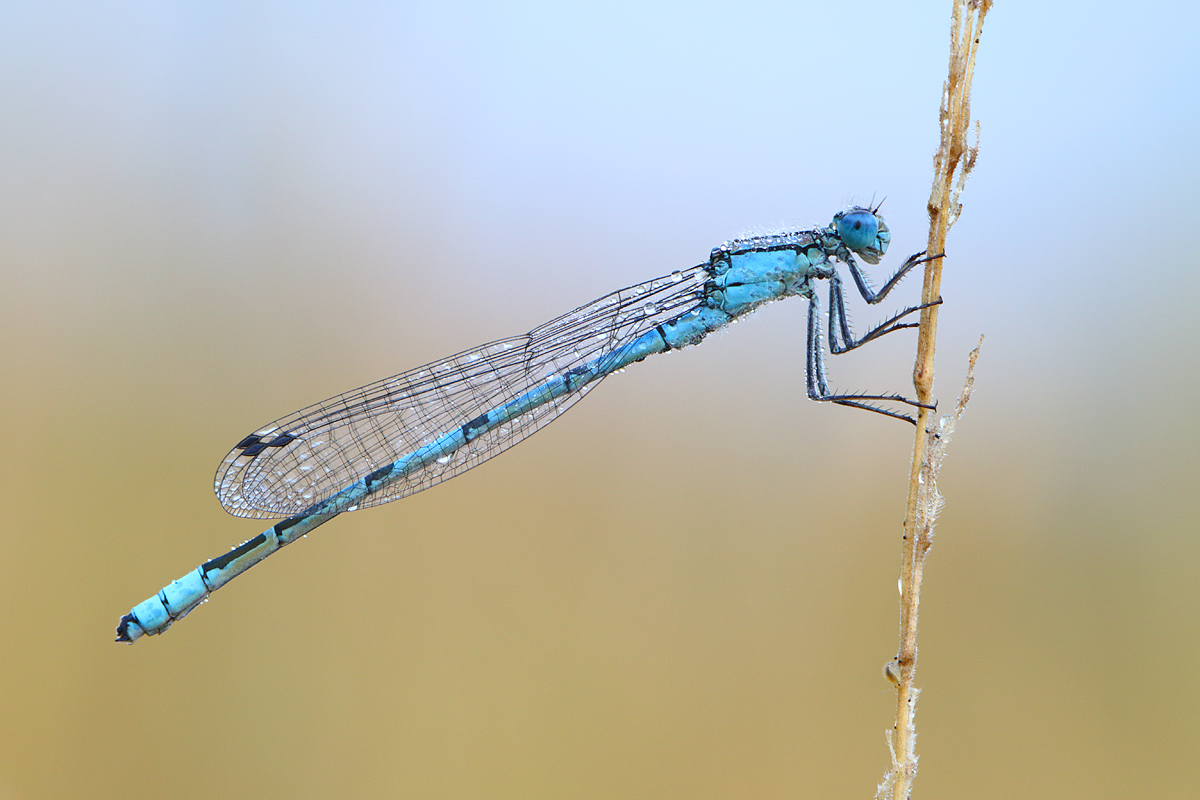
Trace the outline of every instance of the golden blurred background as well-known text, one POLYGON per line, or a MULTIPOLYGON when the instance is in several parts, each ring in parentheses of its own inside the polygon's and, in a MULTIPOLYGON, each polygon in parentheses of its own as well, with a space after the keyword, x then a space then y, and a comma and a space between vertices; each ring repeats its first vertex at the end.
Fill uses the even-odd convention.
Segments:
MULTIPOLYGON (((895 696, 880 670, 896 649, 897 583, 910 428, 882 417, 810 403, 803 394, 803 303, 777 303, 698 348, 653 359, 613 378, 549 430, 480 469, 401 503, 344 516, 230 585, 167 634, 125 648, 111 642, 118 618, 165 583, 267 527, 225 515, 209 490, 217 462, 247 431, 317 400, 498 337, 521 332, 614 289, 701 262, 724 238, 777 226, 825 224, 843 204, 881 198, 895 238, 877 277, 922 246, 938 101, 946 66, 949 3, 511 3, 4 3, 0 37, 0 503, 0 607, 8 627, 0 660, 0 798, 674 798, 869 797, 884 771, 895 696)), ((1200 545, 1194 514, 1200 445, 1196 230, 1197 6, 1001 2, 986 22, 972 109, 983 125, 982 156, 948 245, 937 381, 944 409, 958 396, 968 350, 986 333, 976 392, 942 473, 947 502, 926 576, 922 617, 917 797, 1193 798, 1200 775, 1200 545)), ((907 391, 914 340, 903 333, 829 365, 838 388, 907 391)), ((919 284, 911 279, 885 305, 914 302, 919 284)), ((860 331, 887 312, 854 306, 860 331)))

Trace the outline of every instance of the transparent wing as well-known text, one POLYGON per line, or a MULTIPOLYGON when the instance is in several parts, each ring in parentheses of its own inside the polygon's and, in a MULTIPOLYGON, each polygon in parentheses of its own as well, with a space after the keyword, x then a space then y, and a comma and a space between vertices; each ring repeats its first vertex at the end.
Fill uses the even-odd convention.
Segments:
MULTIPOLYGON (((265 518, 292 516, 336 493, 359 478, 406 455, 548 380, 628 343, 662 323, 680 315, 700 303, 707 274, 703 265, 614 292, 519 336, 495 341, 346 393, 282 418, 246 437, 223 459, 215 477, 215 490, 224 508, 235 516, 265 518)), ((377 505, 413 494, 458 475, 509 448, 549 423, 599 383, 598 379, 479 436, 445 458, 424 467, 363 499, 361 506, 377 505)))

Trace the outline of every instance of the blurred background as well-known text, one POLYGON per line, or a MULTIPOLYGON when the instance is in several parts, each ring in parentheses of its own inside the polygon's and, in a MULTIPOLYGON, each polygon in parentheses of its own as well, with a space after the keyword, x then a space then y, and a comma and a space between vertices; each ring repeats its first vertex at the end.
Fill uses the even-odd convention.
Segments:
MULTIPOLYGON (((844 204, 882 199, 894 242, 876 277, 922 248, 951 3, 390 3, 4 3, 0 39, 0 448, 0 608, 8 627, 0 657, 0 797, 868 798, 887 766, 895 694, 880 672, 897 648, 897 576, 912 429, 883 417, 809 402, 803 393, 804 304, 779 302, 699 347, 653 359, 609 380, 562 420, 498 460, 403 502, 342 517, 227 587, 168 634, 122 648, 111 641, 118 618, 165 583, 267 527, 225 515, 210 491, 217 462, 246 432, 312 402, 501 336, 519 333, 612 290, 701 262, 725 238, 786 226, 824 225, 844 204)), ((948 245, 936 383, 944 410, 958 397, 968 352, 985 333, 975 397, 952 445, 941 483, 947 502, 926 574, 921 621, 918 797, 1192 798, 1200 775, 1200 538, 1195 517, 1200 388, 1194 202, 1198 187, 1196 5, 999 2, 987 20, 973 97, 983 150, 948 245)), ((839 389, 909 391, 914 337, 901 333, 829 364, 839 389)), ((880 308, 853 307, 859 330, 919 296, 912 278, 880 308)))

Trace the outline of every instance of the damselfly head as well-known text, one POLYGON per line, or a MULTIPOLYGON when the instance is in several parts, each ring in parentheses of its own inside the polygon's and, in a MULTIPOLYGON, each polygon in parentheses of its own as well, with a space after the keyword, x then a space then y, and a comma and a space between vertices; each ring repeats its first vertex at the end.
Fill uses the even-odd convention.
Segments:
POLYGON ((885 252, 890 241, 890 233, 882 217, 873 209, 856 206, 840 212, 834 216, 831 226, 848 249, 856 253, 870 264, 877 264, 885 252))

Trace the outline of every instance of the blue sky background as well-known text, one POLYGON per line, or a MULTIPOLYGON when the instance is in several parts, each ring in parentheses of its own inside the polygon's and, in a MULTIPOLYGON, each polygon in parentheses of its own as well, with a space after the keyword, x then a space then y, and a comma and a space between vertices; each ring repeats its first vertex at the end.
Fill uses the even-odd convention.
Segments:
MULTIPOLYGON (((400 503, 343 518, 228 587, 168 635, 125 649, 110 643, 117 618, 168 580, 261 530, 224 514, 208 490, 216 463, 245 432, 311 402, 494 338, 521 332, 611 290, 703 261, 714 244, 746 232, 823 224, 844 204, 882 198, 894 245, 877 276, 923 246, 938 103, 946 69, 949 3, 412 3, 0 3, 0 500, 6 508, 0 605, 10 629, 0 666, 0 797, 686 797, 867 796, 883 772, 894 696, 879 671, 896 649, 896 579, 911 430, 881 418, 807 402, 803 382, 803 304, 779 303, 699 347, 630 368, 537 438, 454 482, 400 503)), ((947 502, 923 597, 918 796, 1191 797, 1198 777, 1200 550, 1193 511, 1200 440, 1196 228, 1198 61, 1194 4, 997 3, 986 24, 973 97, 983 148, 947 249, 937 391, 948 407, 961 385, 967 353, 985 333, 975 396, 942 479, 947 502)), ((900 335, 830 364, 839 388, 906 390, 913 340, 900 335)), ((857 306, 853 320, 863 328, 885 313, 857 306)), ((916 280, 898 289, 897 306, 917 298, 916 280)))

